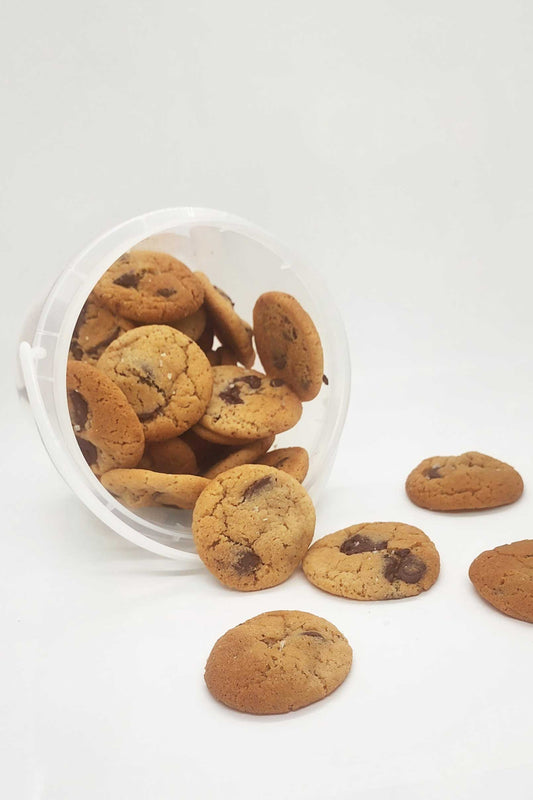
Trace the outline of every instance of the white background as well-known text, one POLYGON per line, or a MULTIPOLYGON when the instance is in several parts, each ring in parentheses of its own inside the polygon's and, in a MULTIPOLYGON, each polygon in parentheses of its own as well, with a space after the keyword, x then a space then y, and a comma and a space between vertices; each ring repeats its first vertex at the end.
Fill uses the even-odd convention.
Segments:
POLYGON ((497 613, 479 599, 466 576, 470 562, 482 549, 532 536, 533 420, 531 231, 532 191, 533 8, 527 0, 238 1, 21 2, 10 3, 0 26, 2 301, 0 325, 4 378, 2 404, 2 491, 5 515, 0 540, 0 792, 10 800, 94 800, 98 798, 370 798, 531 798, 533 790, 533 628, 497 613), (237 213, 268 229, 326 276, 338 300, 350 339, 354 380, 349 415, 328 490, 318 510, 317 536, 360 521, 397 520, 419 525, 436 542, 443 568, 436 586, 419 598, 387 603, 356 603, 320 593, 299 572, 281 587, 249 595, 225 590, 199 565, 187 569, 136 548, 108 531, 73 496, 49 463, 27 408, 15 394, 15 344, 28 305, 45 291, 73 254, 110 226, 153 208, 198 204, 237 213), (327 617, 347 635, 355 651, 354 667, 344 685, 328 699, 295 714, 266 718, 243 715, 215 703, 203 685, 203 667, 212 644, 226 629, 261 611, 295 607, 327 617), (423 457, 477 449, 510 462, 523 474, 527 490, 516 506, 471 514, 440 515, 416 508, 404 497, 403 479, 423 457))

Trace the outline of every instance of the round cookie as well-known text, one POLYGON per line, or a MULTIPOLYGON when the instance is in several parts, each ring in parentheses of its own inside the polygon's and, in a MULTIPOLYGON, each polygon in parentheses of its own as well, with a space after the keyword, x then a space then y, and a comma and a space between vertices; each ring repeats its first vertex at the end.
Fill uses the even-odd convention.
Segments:
POLYGON ((222 344, 235 354, 236 359, 246 367, 251 367, 255 359, 255 354, 252 342, 252 330, 249 325, 238 316, 234 309, 234 305, 230 297, 220 289, 212 284, 207 276, 201 272, 195 272, 194 275, 202 286, 205 298, 205 304, 216 335, 222 344))
POLYGON ((508 616, 533 624, 533 540, 522 540, 510 544, 502 545, 482 553, 472 562, 469 571, 469 576, 476 589, 483 599, 508 616))
POLYGON ((198 343, 202 336, 206 328, 207 322, 207 317, 205 307, 201 306, 197 311, 190 315, 173 323, 172 326, 179 330, 191 339, 198 343))
POLYGON ((231 452, 204 472, 204 476, 210 479, 217 477, 220 473, 224 472, 232 468, 246 464, 253 464, 259 456, 267 452, 274 442, 274 436, 270 436, 250 443, 231 452))
POLYGON ((302 407, 300 400, 283 381, 249 369, 229 365, 212 368, 213 378, 213 391, 207 408, 200 420, 201 427, 223 436, 244 439, 258 439, 282 432, 294 426, 301 417, 302 407))
POLYGON ((193 509, 199 495, 209 484, 208 480, 200 476, 177 474, 170 475, 143 469, 114 469, 102 474, 101 482, 108 491, 122 503, 131 508, 154 506, 168 506, 183 509, 193 509))
POLYGON ((289 447, 273 450, 255 461, 256 463, 271 466, 286 472, 302 483, 306 476, 309 468, 309 457, 307 451, 301 447, 289 447))
POLYGON ((198 473, 198 464, 193 450, 180 436, 160 442, 150 442, 146 444, 143 456, 138 465, 139 468, 159 472, 171 474, 186 474, 193 475, 198 473))
POLYGON ((123 333, 133 328, 134 323, 114 313, 99 301, 92 293, 83 306, 73 331, 69 353, 74 360, 86 361, 94 365, 108 345, 123 333))
POLYGON ((438 552, 429 538, 420 529, 401 523, 374 522, 354 525, 321 538, 312 545, 303 561, 303 570, 309 581, 319 588, 334 595, 359 600, 388 600, 414 596, 430 588, 438 578, 440 563, 438 552))
POLYGON ((513 503, 520 497, 523 491, 523 482, 521 477, 513 467, 492 457, 473 451, 457 456, 437 456, 425 459, 410 473, 406 481, 406 492, 412 502, 421 507, 438 511, 448 511, 485 509, 513 503))
POLYGON ((209 691, 217 700, 238 711, 256 714, 278 714, 296 710, 322 699, 333 692, 346 679, 352 664, 352 649, 344 636, 333 624, 322 618, 302 611, 271 611, 252 618, 226 632, 215 644, 207 660, 204 677, 209 691))
POLYGON ((243 591, 251 591, 268 588, 282 583, 292 574, 301 561, 312 539, 315 525, 315 511, 311 500, 301 485, 289 475, 271 467, 260 465, 244 465, 225 472, 215 478, 199 497, 193 513, 192 531, 198 554, 206 566, 224 585, 243 591))
POLYGON ((268 374, 285 380, 302 401, 312 400, 319 392, 322 385, 324 366, 323 352, 319 335, 311 318, 294 297, 288 294, 274 291, 262 294, 256 302, 253 312, 253 324, 257 351, 262 365, 268 374))
POLYGON ((98 476, 110 469, 118 467, 134 467, 140 460, 144 447, 144 435, 142 426, 122 391, 105 375, 86 362, 72 360, 67 363, 66 383, 68 406, 74 432, 81 450, 92 471, 98 476))
POLYGON ((170 255, 146 250, 126 252, 107 270, 94 287, 94 294, 109 308, 116 313, 140 323, 172 323, 193 313, 203 304, 203 288, 199 282, 185 265, 170 255))
POLYGON ((136 328, 124 334, 110 345, 99 359, 97 366, 121 388, 142 423, 147 441, 159 441, 177 436, 195 424, 204 412, 210 399, 213 380, 212 370, 205 355, 195 343, 182 333, 169 326, 150 325, 136 328))

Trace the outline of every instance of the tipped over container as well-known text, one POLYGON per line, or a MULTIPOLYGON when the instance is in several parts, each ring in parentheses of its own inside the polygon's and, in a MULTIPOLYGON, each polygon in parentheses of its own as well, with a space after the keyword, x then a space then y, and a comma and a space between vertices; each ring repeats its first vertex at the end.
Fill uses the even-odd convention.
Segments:
MULTIPOLYGON (((316 398, 304 404, 302 417, 294 428, 276 437, 275 447, 302 446, 309 452, 310 468, 303 485, 316 503, 330 473, 347 412, 350 387, 350 364, 346 333, 337 308, 323 279, 266 232, 241 218, 215 210, 188 207, 159 210, 136 217, 112 229, 93 242, 72 261, 52 287, 39 313, 25 324, 25 340, 20 343, 20 363, 31 408, 42 440, 54 465, 81 501, 109 527, 128 540, 150 551, 175 559, 197 559, 192 538, 190 513, 167 508, 127 509, 105 489, 93 473, 82 455, 72 428, 67 404, 66 369, 70 343, 75 325, 82 308, 95 283, 119 256, 132 249, 147 249, 169 253, 194 270, 205 272, 212 281, 230 294, 241 317, 251 323, 253 306, 261 293, 274 290, 292 294, 311 316, 321 337, 327 381, 316 398)), ((254 367, 263 371, 258 359, 254 367)))

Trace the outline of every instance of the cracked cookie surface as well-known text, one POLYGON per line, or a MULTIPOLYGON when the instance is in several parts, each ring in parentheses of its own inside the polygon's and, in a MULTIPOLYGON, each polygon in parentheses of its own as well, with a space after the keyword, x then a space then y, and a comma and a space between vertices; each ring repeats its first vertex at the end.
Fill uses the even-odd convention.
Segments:
POLYGON ((144 447, 144 435, 142 426, 124 394, 108 377, 86 362, 80 361, 69 361, 67 365, 66 383, 68 407, 72 425, 78 444, 85 459, 94 473, 98 476, 110 469, 118 467, 134 467, 140 460, 144 447))
POLYGON ((244 465, 219 474, 201 494, 194 509, 192 527, 194 540, 198 554, 208 570, 226 586, 243 591, 259 590, 280 584, 293 573, 301 561, 312 539, 315 525, 315 511, 309 495, 294 478, 272 467, 261 465, 244 465))
POLYGON ((99 300, 116 313, 140 323, 171 323, 194 313, 203 303, 203 288, 186 265, 170 255, 152 251, 140 250, 123 254, 104 274, 92 290, 99 300))
POLYGON ((277 449, 267 453, 256 461, 256 463, 271 466, 286 472, 302 483, 306 476, 309 468, 309 457, 307 451, 301 447, 289 447, 277 449))
POLYGON ((112 495, 125 505, 132 508, 154 506, 166 506, 184 509, 192 509, 199 495, 208 485, 209 481, 199 476, 180 474, 165 474, 143 469, 115 469, 105 473, 101 477, 102 484, 112 495))
POLYGON ((482 553, 472 562, 469 571, 469 577, 481 597, 498 610, 509 616, 533 624, 533 540, 522 540, 509 544, 502 545, 482 553))
POLYGON ((278 714, 296 710, 322 699, 333 692, 346 679, 352 664, 352 648, 342 633, 331 622, 307 612, 281 610, 260 614, 227 631, 215 644, 207 660, 204 677, 209 691, 219 701, 236 710, 254 714, 278 714))
POLYGON ((81 360, 96 365, 98 359, 110 343, 127 331, 134 327, 134 323, 115 313, 100 302, 92 292, 81 311, 73 331, 70 346, 69 356, 75 360, 81 360))
POLYGON ((440 565, 439 555, 432 541, 419 529, 406 524, 393 522, 375 522, 354 525, 326 536, 316 541, 309 550, 302 564, 305 575, 315 586, 334 595, 359 600, 384 600, 397 599, 417 595, 431 587, 438 577, 440 565))
POLYGON ((252 329, 245 321, 241 319, 235 311, 233 301, 225 292, 213 285, 207 276, 200 271, 193 274, 201 285, 204 292, 204 300, 214 331, 221 343, 225 346, 224 351, 227 356, 227 351, 246 367, 251 367, 255 359, 255 353, 252 342, 252 329))
POLYGON ((411 501, 417 505, 431 510, 446 511, 485 509, 512 503, 519 499, 523 491, 523 481, 518 472, 510 465, 482 453, 472 451, 456 456, 436 456, 424 460, 410 473, 406 481, 406 491, 411 501))
POLYGON ((256 302, 253 312, 254 333, 258 355, 263 367, 268 374, 284 379, 303 402, 311 400, 319 393, 322 385, 324 368, 322 347, 319 335, 311 318, 294 297, 283 292, 268 292, 261 295, 256 302))
POLYGON ((150 325, 136 328, 124 334, 110 345, 100 358, 97 365, 99 369, 115 382, 124 393, 142 423, 147 441, 159 441, 177 436, 194 425, 205 411, 210 398, 213 378, 211 368, 205 355, 195 343, 179 331, 169 326, 150 325))
POLYGON ((213 380, 213 390, 207 409, 199 422, 201 428, 223 437, 234 437, 238 439, 259 439, 287 430, 297 423, 302 413, 302 403, 283 380, 265 375, 253 370, 229 365, 212 368, 213 380))

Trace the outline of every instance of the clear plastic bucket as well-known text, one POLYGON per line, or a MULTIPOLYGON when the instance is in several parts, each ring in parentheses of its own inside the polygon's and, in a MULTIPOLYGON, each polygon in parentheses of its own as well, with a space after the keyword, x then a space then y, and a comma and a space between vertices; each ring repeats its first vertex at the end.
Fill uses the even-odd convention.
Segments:
POLYGON ((313 318, 322 339, 326 375, 329 381, 314 400, 304 404, 302 417, 298 425, 276 438, 275 447, 295 445, 306 447, 310 457, 310 469, 304 484, 315 503, 328 478, 346 415, 350 388, 350 363, 346 334, 338 311, 324 281, 266 232, 242 219, 219 211, 199 208, 176 208, 155 211, 132 219, 108 231, 82 251, 59 277, 46 298, 35 326, 34 320, 25 325, 25 336, 32 340, 20 343, 20 359, 25 386, 41 438, 56 468, 81 501, 107 525, 123 537, 148 550, 175 559, 196 559, 190 525, 191 513, 165 508, 128 510, 106 491, 85 462, 74 436, 68 412, 65 376, 70 339, 81 308, 96 281, 122 253, 136 247, 164 251, 176 256, 194 270, 202 270, 232 297, 239 315, 251 322, 253 306, 258 296, 265 291, 278 290, 294 295, 313 318))

